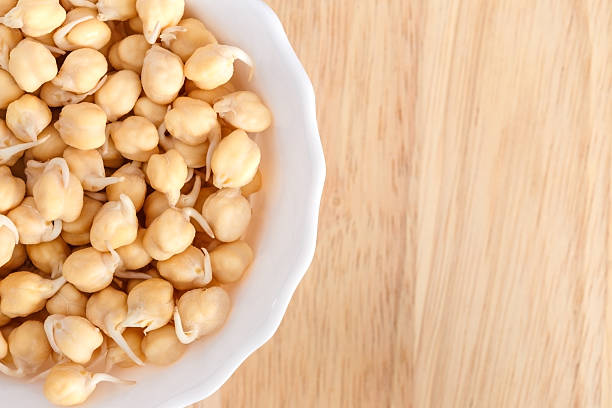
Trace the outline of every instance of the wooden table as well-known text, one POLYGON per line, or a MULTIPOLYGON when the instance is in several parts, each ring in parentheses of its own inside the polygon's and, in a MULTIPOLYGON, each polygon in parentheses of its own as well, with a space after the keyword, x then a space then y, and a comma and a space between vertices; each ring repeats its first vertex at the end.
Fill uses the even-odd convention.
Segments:
POLYGON ((612 107, 612 3, 607 0, 427 0, 270 0, 314 83, 317 94, 319 123, 329 171, 321 211, 318 248, 312 268, 298 289, 277 335, 245 362, 220 392, 194 407, 588 407, 612 407, 610 320, 612 313, 608 269, 611 251, 610 226, 612 107))

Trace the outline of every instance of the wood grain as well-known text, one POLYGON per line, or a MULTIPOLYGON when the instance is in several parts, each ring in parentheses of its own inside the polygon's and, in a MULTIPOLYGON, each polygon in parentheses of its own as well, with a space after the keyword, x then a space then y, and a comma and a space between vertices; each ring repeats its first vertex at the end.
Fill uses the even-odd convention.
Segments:
POLYGON ((310 0, 270 0, 314 83, 318 99, 318 118, 328 166, 328 175, 321 211, 318 248, 312 268, 298 289, 277 335, 245 363, 219 392, 196 407, 612 407, 612 341, 609 263, 612 252, 610 205, 610 171, 612 124, 612 5, 609 1, 457 0, 310 0))

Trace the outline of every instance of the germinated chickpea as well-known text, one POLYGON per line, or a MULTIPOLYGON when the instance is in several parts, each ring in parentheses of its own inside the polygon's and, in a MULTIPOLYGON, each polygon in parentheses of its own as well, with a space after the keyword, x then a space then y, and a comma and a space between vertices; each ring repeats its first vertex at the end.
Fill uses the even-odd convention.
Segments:
POLYGON ((55 157, 61 156, 66 148, 67 146, 61 138, 56 128, 51 124, 42 130, 38 137, 39 143, 27 151, 31 154, 32 159, 42 162, 48 161, 55 157))
POLYGON ((210 258, 212 269, 212 273, 216 280, 222 283, 233 283, 239 280, 253 260, 253 251, 246 242, 240 240, 234 242, 222 244, 218 246, 210 252, 210 258))
POLYGON ((116 148, 112 140, 111 135, 112 131, 120 126, 122 122, 114 122, 106 124, 105 135, 105 144, 97 149, 100 153, 102 157, 105 167, 114 168, 119 168, 124 164, 125 160, 121 154, 116 148))
POLYGON ((4 70, 8 70, 9 54, 12 49, 23 39, 23 35, 19 29, 13 29, 0 24, 0 67, 4 70))
POLYGON ((106 140, 105 131, 107 118, 105 112, 95 104, 86 102, 68 105, 63 107, 58 121, 54 125, 59 132, 61 137, 67 145, 83 150, 96 149, 104 144, 106 140))
POLYGON ((137 238, 130 244, 117 248, 117 252, 121 258, 124 268, 128 270, 134 270, 142 268, 148 265, 153 260, 146 251, 143 245, 143 238, 145 233, 145 229, 139 227, 137 238))
POLYGON ((167 151, 173 149, 178 151, 184 159, 189 168, 200 168, 206 166, 206 159, 210 144, 209 144, 208 140, 203 143, 196 145, 191 145, 184 143, 178 139, 166 135, 162 128, 159 137, 159 144, 167 151))
POLYGON ((219 287, 213 287, 206 289, 193 289, 183 294, 178 301, 174 314, 175 327, 177 337, 181 343, 188 344, 218 329, 226 320, 230 310, 230 300, 229 296, 225 290, 219 287))
POLYGON ((67 91, 76 93, 78 94, 88 92, 96 86, 102 77, 106 74, 108 66, 106 59, 100 52, 89 48, 80 48, 69 53, 65 59, 61 67, 57 76, 53 79, 52 83, 67 91))
POLYGON ((176 335, 174 326, 170 325, 166 325, 158 329, 149 332, 146 337, 142 340, 141 347, 143 352, 146 357, 147 362, 157 365, 169 365, 179 360, 186 350, 186 346, 179 341, 176 335))
POLYGON ((185 79, 182 60, 178 56, 167 50, 157 45, 153 45, 147 52, 144 61, 142 69, 141 80, 143 89, 147 97, 157 104, 165 105, 170 103, 176 98, 182 87, 185 79))
MULTIPOLYGON (((11 259, 5 264, 0 266, 0 277, 5 277, 10 273, 20 268, 25 262, 27 258, 26 250, 23 244, 19 243, 13 248, 12 253, 11 259)), ((0 327, 4 325, 4 315, 0 314, 0 327)))
POLYGON ((234 189, 224 188, 213 194, 207 198, 203 205, 202 212, 204 217, 210 225, 217 239, 223 242, 232 242, 239 239, 245 233, 251 218, 251 208, 247 199, 243 197, 238 189, 234 189))
POLYGON ((63 263, 70 253, 70 249, 63 239, 59 237, 51 241, 26 246, 26 250, 29 258, 36 268, 55 279, 61 275, 63 263))
POLYGON ((184 0, 136 0, 136 7, 138 15, 142 22, 144 35, 150 44, 155 44, 162 30, 169 27, 176 26, 183 16, 185 4, 184 0))
POLYGON ((204 143, 209 139, 209 134, 215 130, 220 131, 220 126, 217 120, 217 115, 210 105, 203 101, 196 99, 185 97, 179 97, 173 103, 173 108, 169 110, 165 117, 164 122, 169 133, 174 137, 186 144, 194 146, 204 143))
POLYGON ((132 243, 137 238, 138 226, 138 221, 134 205, 127 195, 121 194, 118 201, 110 201, 104 204, 94 218, 90 232, 90 237, 92 246, 100 251, 104 251, 110 248, 115 249, 132 243))
POLYGON ((25 183, 22 179, 13 176, 9 167, 5 166, 0 166, 0 213, 4 214, 19 205, 22 201, 25 195, 25 183))
POLYGON ((0 119, 0 165, 14 166, 23 155, 26 150, 34 146, 38 142, 30 142, 24 143, 14 136, 12 132, 8 128, 4 120, 0 119))
POLYGON ((25 35, 32 37, 39 37, 51 32, 61 25, 66 17, 66 13, 62 6, 59 4, 59 0, 19 0, 14 8, 10 10, 2 17, 0 17, 0 23, 12 28, 20 28, 25 35))
POLYGON ((89 48, 98 50, 105 46, 111 39, 111 31, 107 24, 96 19, 96 10, 85 7, 79 7, 69 11, 63 24, 53 35, 53 39, 56 45, 63 50, 70 51, 80 48, 89 48))
POLYGON ((47 301, 46 305, 46 309, 49 314, 58 314, 72 316, 78 316, 85 317, 86 305, 88 299, 86 295, 81 292, 69 283, 65 283, 58 292, 47 301))
POLYGON ((17 228, 11 220, 7 217, 3 215, 0 215, 0 267, 6 264, 12 259, 13 252, 16 246, 19 242, 19 236, 17 228))
MULTIPOLYGON (((122 368, 128 368, 136 366, 135 362, 131 360, 127 354, 112 340, 108 346, 108 350, 106 356, 106 371, 108 372, 114 365, 122 368)), ((127 328, 122 334, 130 348, 140 359, 144 361, 146 357, 142 351, 141 346, 142 341, 144 338, 143 330, 139 328, 127 328)))
POLYGON ((116 252, 111 253, 98 251, 93 248, 89 247, 72 252, 65 261, 62 269, 63 277, 80 291, 87 293, 92 293, 97 292, 109 286, 112 281, 114 273, 120 266, 121 261, 116 252))
POLYGON ((90 361, 93 353, 96 349, 102 345, 103 339, 100 329, 96 327, 85 318, 78 316, 67 316, 59 314, 55 314, 47 317, 44 322, 44 327, 47 338, 53 350, 62 356, 65 356, 74 362, 84 364, 90 361))
POLYGON ((144 335, 167 324, 173 316, 174 300, 173 296, 174 290, 170 283, 162 279, 152 278, 141 282, 134 287, 129 293, 127 298, 128 310, 126 318, 121 324, 122 327, 139 327, 144 328, 144 335))
POLYGON ((166 105, 159 105, 152 101, 148 97, 144 96, 138 99, 135 105, 133 110, 135 115, 144 117, 151 121, 158 128, 163 122, 166 114, 168 110, 166 105))
POLYGON ((189 246, 185 251, 175 255, 168 259, 157 263, 157 269, 162 277, 169 281, 177 290, 187 290, 204 287, 212 280, 212 273, 210 257, 205 248, 199 249, 193 246, 189 246))
MULTIPOLYGON (((194 18, 185 18, 177 24, 185 30, 176 32, 169 38, 167 38, 165 42, 169 44, 170 50, 179 56, 185 63, 197 48, 210 44, 216 44, 217 41, 213 34, 206 28, 202 22, 194 18)), ((164 36, 162 34, 162 40, 164 40, 164 36)))
POLYGON ((112 46, 109 55, 109 60, 111 64, 115 69, 120 70, 124 69, 133 71, 139 74, 141 73, 146 53, 151 47, 142 34, 136 34, 126 37, 112 46))
POLYGON ((222 139, 212 154, 212 160, 211 164, 213 175, 213 182, 216 187, 221 188, 225 187, 238 188, 246 185, 254 178, 259 166, 261 155, 258 145, 252 140, 248 136, 244 131, 239 129, 234 131, 229 135, 222 139))
POLYGON ((32 39, 26 38, 21 41, 11 50, 9 55, 8 70, 20 88, 27 92, 35 92, 42 84, 55 78, 58 72, 57 66, 55 58, 49 50, 42 44, 32 39))
POLYGON ((72 147, 68 147, 63 151, 63 156, 67 163, 71 173, 75 175, 81 182, 84 190, 94 192, 99 191, 114 183, 121 181, 121 178, 113 177, 106 177, 103 161, 100 153, 96 150, 80 150, 72 147))
POLYGON ((83 189, 81 183, 78 178, 71 173, 64 158, 53 158, 49 162, 45 163, 43 171, 36 181, 33 187, 33 196, 36 206, 43 218, 47 221, 51 221, 59 219, 66 222, 71 222, 76 220, 80 215, 83 203, 83 189))
POLYGON ((42 323, 35 320, 27 320, 10 332, 7 339, 10 356, 16 369, 3 370, 7 366, 1 365, 0 369, 4 374, 16 377, 22 377, 36 373, 49 359, 52 355, 52 351, 46 337, 42 323))
POLYGON ((2 91, 0 94, 0 109, 6 109, 10 103, 16 100, 22 96, 24 92, 18 85, 10 74, 10 73, 0 68, 0 88, 2 91))
POLYGON ((211 90, 196 89, 189 91, 188 96, 192 98, 203 100, 212 106, 218 100, 224 96, 236 91, 235 87, 230 81, 218 87, 211 90))
POLYGON ((130 116, 120 123, 122 124, 111 131, 111 137, 117 150, 127 159, 139 161, 145 161, 151 157, 159 142, 159 135, 156 128, 150 121, 143 117, 135 116, 130 116))
POLYGON ((128 20, 128 25, 131 31, 138 34, 142 34, 143 33, 143 29, 142 20, 138 17, 134 17, 128 20))
POLYGON ((180 191, 185 183, 188 173, 188 169, 185 161, 178 151, 172 149, 163 154, 155 154, 150 157, 146 170, 146 174, 151 186, 156 190, 166 194, 170 205, 176 205, 180 196, 180 191))
POLYGON ((62 237, 69 245, 84 245, 90 243, 89 232, 95 216, 102 207, 102 203, 89 197, 84 197, 83 203, 83 207, 79 216, 75 221, 62 224, 62 237))
POLYGON ((45 279, 34 273, 25 271, 11 273, 0 282, 0 311, 5 315, 11 318, 27 316, 44 308, 47 299, 53 296, 62 286, 67 281, 62 277, 52 280, 45 279))
POLYGON ((6 124, 16 137, 24 142, 32 142, 37 140, 37 137, 47 125, 51 122, 52 116, 51 112, 47 105, 40 99, 30 94, 26 94, 9 104, 6 113, 6 124))
POLYGON ((272 114, 255 93, 247 91, 241 91, 229 94, 222 97, 214 104, 214 110, 218 113, 220 117, 233 126, 248 132, 261 132, 265 130, 270 126, 272 119, 272 114))
POLYGON ((146 197, 145 202, 143 207, 145 215, 145 225, 148 227, 154 220, 156 218, 167 209, 170 207, 167 196, 159 191, 154 191, 146 197))
POLYGON ((26 197, 19 206, 10 211, 7 215, 15 225, 19 233, 19 239, 22 244, 37 244, 41 242, 51 241, 59 236, 62 228, 62 221, 56 220, 52 223, 46 220, 37 209, 33 197, 26 197))
POLYGON ((98 15, 98 19, 102 21, 116 20, 123 21, 136 17, 137 13, 135 0, 97 0, 98 15))
POLYGON ((40 98, 50 107, 61 107, 66 105, 79 103, 84 101, 100 87, 103 85, 104 77, 93 90, 82 94, 77 94, 65 90, 49 81, 41 86, 40 91, 40 98))
MULTIPOLYGON (((147 186, 144 173, 136 163, 137 162, 132 162, 123 166, 113 173, 113 178, 121 178, 124 180, 111 185, 106 188, 107 199, 111 201, 118 201, 121 194, 127 195, 132 201, 137 213, 142 208, 145 200, 147 190, 147 186)), ((128 269, 139 269, 137 268, 132 268, 128 267, 128 269)))
POLYGON ((230 81, 234 73, 234 62, 237 58, 253 68, 253 63, 249 56, 243 51, 236 47, 226 45, 214 44, 209 44, 205 46, 198 48, 185 63, 185 77, 195 82, 198 88, 206 90, 212 90, 230 81))
POLYGON ((253 180, 246 185, 240 188, 242 195, 246 197, 257 192, 261 189, 262 183, 262 176, 260 170, 258 170, 255 175, 253 179, 253 180))
POLYGON ((135 72, 128 70, 122 70, 110 75, 104 85, 95 93, 95 103, 99 106, 106 112, 108 121, 114 121, 132 110, 141 92, 140 78, 135 72))

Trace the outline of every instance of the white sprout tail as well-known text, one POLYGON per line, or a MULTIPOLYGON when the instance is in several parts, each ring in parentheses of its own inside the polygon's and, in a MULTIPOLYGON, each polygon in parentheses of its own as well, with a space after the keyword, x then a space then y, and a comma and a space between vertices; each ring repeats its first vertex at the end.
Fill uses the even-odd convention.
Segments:
POLYGON ((15 242, 15 244, 19 243, 19 235, 18 230, 16 226, 11 219, 4 215, 0 215, 0 228, 2 227, 6 227, 13 235, 15 242))
POLYGON ((126 354, 132 361, 138 365, 143 366, 144 364, 143 362, 133 351, 118 329, 110 324, 112 320, 108 316, 105 320, 105 325, 109 336, 126 354))
POLYGON ((221 139, 221 130, 219 125, 217 130, 217 128, 213 130, 212 138, 209 138, 210 141, 206 157, 206 181, 210 180, 211 170, 211 166, 213 153, 221 139))
POLYGON ((185 32, 188 30, 184 27, 180 26, 171 26, 166 28, 161 32, 160 37, 162 43, 165 47, 169 47, 171 42, 177 39, 175 33, 178 32, 185 32))
POLYGON ((65 316, 60 314, 55 314, 47 317, 44 322, 43 327, 49 344, 54 351, 62 356, 63 354, 61 350, 57 344, 55 340, 55 333, 56 324, 60 322, 65 316))
POLYGON ((199 175, 195 179, 193 187, 190 193, 186 195, 181 195, 177 206, 182 208, 187 207, 194 207, 198 197, 201 190, 201 179, 199 175))
MULTIPOLYGON (((66 37, 73 28, 77 25, 83 22, 93 19, 93 16, 89 15, 75 20, 58 29, 53 35, 53 40, 56 45, 61 49, 69 51, 78 48, 71 44, 67 41, 66 37)), ((73 0, 70 0, 72 4, 73 0)))
POLYGON ((88 186, 95 192, 99 191, 105 188, 110 185, 122 182, 126 179, 123 177, 88 177, 85 181, 88 186))
POLYGON ((115 276, 122 279, 150 279, 153 277, 150 275, 142 272, 138 272, 128 271, 119 270, 115 272, 114 276, 115 276))
POLYGON ((207 249, 202 247, 201 249, 204 254, 204 280, 205 284, 208 284, 212 279, 212 268, 210 255, 207 249))
POLYGON ((134 384, 137 382, 130 380, 124 380, 105 373, 96 373, 91 377, 92 385, 96 385, 101 382, 109 382, 130 385, 134 384))
POLYGON ((23 9, 21 6, 17 5, 7 12, 4 16, 0 17, 0 24, 3 24, 8 27, 13 28, 22 28, 24 24, 23 19, 23 9))
POLYGON ((183 329, 181 317, 177 307, 175 305, 174 313, 175 333, 179 341, 184 344, 189 344, 197 339, 197 333, 185 333, 184 329, 183 329))
POLYGON ((53 223, 52 227, 46 231, 45 232, 42 237, 42 242, 47 242, 52 241, 58 237, 62 231, 62 220, 58 219, 57 219, 53 221, 53 223))
POLYGON ((211 227, 203 216, 203 215, 193 208, 187 207, 181 210, 185 216, 192 219, 196 221, 211 238, 215 238, 214 234, 211 227))

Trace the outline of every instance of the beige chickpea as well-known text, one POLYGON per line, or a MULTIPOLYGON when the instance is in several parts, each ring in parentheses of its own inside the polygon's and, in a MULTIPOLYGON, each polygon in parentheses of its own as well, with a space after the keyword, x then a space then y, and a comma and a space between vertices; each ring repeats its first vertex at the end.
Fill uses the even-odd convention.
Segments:
POLYGON ((62 237, 64 241, 71 245, 84 245, 90 243, 89 233, 94 217, 102 207, 102 203, 89 197, 84 197, 83 207, 79 216, 75 221, 62 224, 63 231, 62 232, 62 237))
POLYGON ((83 366, 73 363, 60 363, 52 368, 45 380, 43 392, 46 398, 53 404, 61 406, 69 406, 81 404, 86 401, 95 390, 98 383, 105 382, 128 384, 132 383, 125 381, 104 373, 92 373, 86 370, 83 366))
POLYGON ((85 317, 86 305, 88 299, 86 295, 82 293, 71 284, 66 282, 57 293, 48 300, 45 307, 48 313, 52 315, 55 314, 59 314, 71 316, 78 316, 85 317))
POLYGON ((210 144, 208 141, 197 145, 190 145, 183 142, 176 138, 166 135, 162 126, 159 136, 159 144, 167 151, 173 149, 179 152, 185 161, 185 162, 189 168, 200 168, 206 166, 206 159, 210 144))
POLYGON ((109 53, 109 60, 111 64, 115 69, 120 70, 124 69, 133 71, 139 74, 141 73, 145 57, 147 52, 151 47, 142 34, 134 34, 125 38, 113 45, 109 53))
POLYGON ((111 134, 113 130, 121 126, 121 122, 113 122, 107 124, 105 130, 105 142, 102 146, 97 149, 100 153, 104 162, 104 166, 110 168, 119 168, 124 164, 125 160, 121 154, 116 148, 112 139, 111 134))
POLYGON ((179 341, 176 335, 174 326, 170 325, 166 325, 158 329, 149 332, 146 337, 142 340, 141 347, 143 352, 146 357, 147 362, 157 365, 169 365, 179 360, 185 352, 187 347, 179 341))
POLYGON ((29 94, 25 94, 8 105, 6 113, 6 124, 16 137, 24 142, 31 142, 36 141, 38 136, 47 125, 51 122, 52 116, 51 112, 47 105, 40 99, 35 96, 29 94))
POLYGON ((143 28, 143 32, 147 40, 151 44, 155 44, 161 32, 166 28, 177 25, 183 16, 185 4, 185 0, 136 0, 136 8, 138 15, 142 22, 143 28))
POLYGON ((211 168, 213 173, 213 183, 216 187, 221 188, 227 187, 234 188, 239 188, 248 184, 254 177, 258 169, 261 157, 260 149, 256 143, 242 130, 238 129, 222 139, 212 154, 211 168))
POLYGON ((28 150, 34 160, 43 162, 62 155, 67 146, 61 138, 56 128, 51 124, 42 130, 38 137, 38 141, 44 140, 44 141, 36 145, 28 150))
POLYGON ((142 268, 148 265, 153 260, 146 251, 143 245, 143 240, 145 232, 145 229, 139 228, 136 240, 130 244, 117 248, 117 252, 121 258, 124 268, 128 270, 133 270, 142 268))
POLYGON ((162 33, 162 41, 169 45, 170 50, 179 56, 185 63, 197 48, 210 44, 216 44, 217 41, 213 34, 208 30, 202 22, 194 18, 185 18, 177 24, 185 30, 174 33, 170 38, 165 38, 162 33))
MULTIPOLYGON (((122 349, 113 341, 109 344, 106 356, 106 367, 105 371, 108 372, 112 367, 117 366, 123 368, 129 368, 136 365, 122 349)), ((146 357, 142 351, 141 344, 144 338, 144 335, 141 329, 137 328, 128 328, 122 333, 125 340, 134 354, 144 361, 146 357)))
POLYGON ((226 320, 230 310, 230 300, 229 296, 225 290, 219 287, 212 287, 207 289, 193 289, 183 294, 180 298, 175 309, 174 318, 176 333, 177 337, 181 343, 188 344, 218 329, 226 320))
POLYGON ((67 14, 66 19, 61 27, 54 33, 53 38, 55 44, 62 50, 71 51, 80 48, 89 48, 98 50, 105 46, 111 39, 111 31, 107 24, 96 19, 96 10, 85 7, 80 7, 70 10, 67 14))
POLYGON ((226 45, 214 44, 209 44, 205 46, 198 48, 185 63, 185 77, 195 82, 198 88, 206 90, 212 90, 230 81, 234 73, 234 62, 237 58, 253 68, 253 63, 250 57, 242 50, 236 47, 226 45))
POLYGON ((4 214, 19 205, 25 197, 25 183, 22 179, 13 176, 9 167, 5 166, 0 166, 0 213, 4 214))
POLYGON ((0 266, 7 264, 11 260, 14 250, 16 246, 19 242, 19 236, 17 228, 13 222, 7 217, 3 215, 0 215, 0 266))
POLYGON ((90 293, 97 292, 109 286, 112 281, 115 271, 120 267, 121 261, 116 252, 102 252, 98 251, 94 248, 89 247, 75 251, 66 258, 62 270, 64 278, 81 292, 90 293))
POLYGON ((62 228, 62 224, 61 220, 56 220, 52 223, 46 220, 37 209, 33 197, 26 197, 19 206, 10 211, 7 215, 15 225, 19 233, 19 239, 22 244, 37 244, 41 242, 51 241, 59 236, 62 228))
POLYGON ((62 108, 59 119, 54 125, 59 132, 61 137, 67 145, 83 150, 97 149, 99 147, 103 146, 106 140, 105 131, 107 118, 105 112, 95 104, 87 102, 82 103, 67 105, 62 108))
POLYGON ((115 121, 132 110, 141 92, 140 78, 135 72, 128 70, 122 70, 110 75, 104 85, 95 93, 95 103, 105 111, 108 121, 115 121))
POLYGON ((176 254, 180 253, 187 249, 193 240, 195 235, 195 227, 189 222, 190 218, 196 220, 207 233, 212 236, 212 232, 210 227, 199 213, 192 208, 184 208, 180 209, 172 208, 168 208, 152 222, 147 229, 143 238, 143 246, 152 258, 159 261, 165 260, 176 254), (173 236, 172 240, 166 239, 173 236))
POLYGON ((24 92, 18 85, 10 74, 10 73, 0 68, 0 88, 2 91, 0 94, 0 109, 6 109, 10 103, 20 98, 24 93, 24 92))
POLYGON ((100 153, 96 150, 81 150, 71 147, 67 147, 62 154, 67 163, 71 173, 75 175, 81 182, 84 190, 89 191, 96 192, 101 190, 112 184, 122 181, 121 177, 106 177, 103 161, 100 153))
POLYGON ((178 290, 188 290, 205 287, 212 280, 212 269, 209 255, 205 248, 199 249, 193 246, 189 246, 185 251, 175 255, 168 259, 157 263, 157 268, 161 276, 167 280, 178 290))
POLYGON ((201 189, 196 200, 194 207, 197 211, 202 212, 204 203, 208 197, 218 191, 219 191, 216 187, 212 186, 210 186, 201 189))
POLYGON ((98 15, 98 19, 102 21, 115 20, 122 21, 128 20, 137 16, 136 5, 136 0, 97 0, 98 15))
POLYGON ((51 32, 61 25, 66 17, 66 13, 63 7, 59 4, 59 0, 19 0, 15 6, 2 17, 0 17, 0 23, 12 28, 20 28, 24 34, 33 37, 38 37, 51 32))
MULTIPOLYGON (((140 168, 134 161, 123 166, 113 173, 112 177, 121 178, 124 180, 111 185, 106 188, 107 199, 111 201, 118 201, 121 194, 127 195, 132 201, 137 213, 142 208, 145 200, 147 189, 144 172, 140 168)), ((128 267, 128 269, 139 269, 137 268, 132 268, 128 267)))
POLYGON ((167 196, 159 191, 154 191, 148 195, 144 202, 145 224, 148 227, 153 221, 156 218, 167 209, 170 207, 167 196))
POLYGON ((56 293, 66 281, 63 277, 52 280, 45 279, 34 273, 25 271, 20 271, 11 273, 0 282, 0 311, 5 315, 11 318, 27 316, 44 308, 46 301, 56 293))
POLYGON ((71 173, 65 159, 61 158, 54 158, 44 164, 43 172, 37 180, 33 188, 33 196, 36 206, 43 218, 47 221, 52 221, 58 219, 67 222, 75 221, 79 216, 81 212, 83 203, 83 189, 81 183, 78 178, 71 173))
POLYGON ((111 131, 111 137, 117 150, 127 159, 139 161, 144 161, 152 156, 159 142, 159 135, 156 128, 148 119, 138 116, 130 116, 120 123, 122 124, 111 131))
POLYGON ((99 329, 83 317, 77 316, 67 316, 59 314, 55 314, 47 317, 44 322, 44 327, 47 338, 52 349, 61 356, 65 356, 69 359, 76 363, 84 364, 90 361, 93 353, 96 349, 102 345, 103 337, 99 329))
POLYGON ((202 100, 206 102, 212 106, 218 100, 228 94, 235 92, 235 87, 230 81, 220 86, 211 90, 194 89, 188 92, 189 97, 202 100))
POLYGON ((59 237, 55 239, 56 240, 26 246, 26 250, 29 258, 36 268, 49 275, 54 279, 61 275, 62 267, 63 263, 70 253, 70 249, 63 239, 59 237))
POLYGON ((205 102, 200 100, 186 97, 179 97, 174 101, 173 106, 166 114, 164 122, 169 133, 174 137, 184 143, 193 146, 201 144, 207 141, 210 133, 216 130, 220 132, 220 126, 217 120, 217 116, 211 106, 205 102))
POLYGON ((27 92, 35 92, 42 84, 55 78, 58 72, 57 65, 55 58, 49 50, 41 43, 31 39, 27 38, 22 40, 11 50, 9 55, 8 70, 20 88, 27 92))
POLYGON ((188 169, 185 161, 178 151, 172 149, 163 154, 155 154, 150 157, 146 170, 146 174, 150 184, 154 189, 167 195, 170 204, 175 205, 180 197, 180 191, 185 183, 188 173, 188 169))
POLYGON ((15 377, 24 377, 35 373, 48 361, 52 354, 52 351, 46 337, 42 323, 35 320, 27 320, 12 330, 8 336, 8 347, 11 358, 15 368, 11 369, 0 363, 0 371, 7 375, 15 377))
POLYGON ((92 246, 100 251, 108 250, 109 247, 115 249, 122 246, 131 244, 137 238, 138 226, 138 221, 134 205, 127 195, 121 194, 118 201, 110 201, 104 204, 94 218, 90 232, 90 237, 92 246))
POLYGON ((139 365, 143 365, 142 361, 130 347, 122 335, 125 329, 119 325, 125 320, 127 313, 127 295, 123 292, 111 287, 107 287, 91 296, 87 302, 86 311, 86 316, 88 320, 98 327, 118 345, 128 356, 133 361, 139 365))
POLYGON ((64 90, 78 94, 87 92, 94 88, 106 73, 108 66, 106 59, 100 52, 89 48, 80 48, 69 53, 65 59, 57 75, 52 81, 53 84, 60 87, 64 90))
POLYGON ((144 33, 143 32, 143 28, 142 21, 139 17, 134 17, 128 20, 128 25, 130 29, 133 33, 140 34, 144 33))
POLYGON ((220 117, 233 126, 248 132, 261 132, 267 129, 271 125, 272 115, 269 110, 255 93, 247 91, 239 91, 221 97, 214 105, 214 110, 218 113, 220 117))
POLYGON ((170 283, 162 279, 156 278, 152 278, 139 283, 129 292, 127 300, 128 308, 128 312, 125 320, 121 323, 121 327, 139 327, 144 328, 144 335, 167 324, 173 316, 174 300, 173 296, 174 290, 170 283))
POLYGON ((133 110, 135 115, 144 117, 151 121, 158 128, 163 122, 168 109, 166 105, 161 105, 157 104, 145 96, 138 98, 133 110))
POLYGON ((253 260, 253 251, 247 243, 239 240, 234 242, 221 244, 210 252, 210 258, 212 269, 212 273, 216 280, 222 283, 233 283, 239 280, 253 260))
POLYGON ((143 64, 141 78, 143 90, 147 97, 157 104, 164 105, 171 103, 176 98, 184 83, 183 63, 180 57, 165 49, 157 45, 153 45, 147 52, 143 64))
POLYGON ((10 52, 23 38, 23 36, 20 30, 7 27, 7 26, 0 24, 0 67, 4 70, 8 71, 9 56, 10 52))
POLYGON ((251 218, 251 208, 247 199, 242 195, 238 189, 234 189, 224 188, 209 196, 203 204, 202 213, 214 232, 215 238, 223 242, 232 242, 239 239, 245 233, 251 218))
MULTIPOLYGON (((0 278, 7 276, 10 273, 20 268, 26 262, 27 256, 25 245, 19 243, 14 247, 12 251, 12 255, 9 261, 3 265, 0 266, 0 278)), ((4 325, 5 316, 0 313, 0 327, 4 325)))
POLYGON ((255 175, 253 179, 246 185, 240 188, 241 192, 243 196, 247 197, 257 192, 261 189, 262 185, 262 176, 260 170, 258 170, 255 175))

